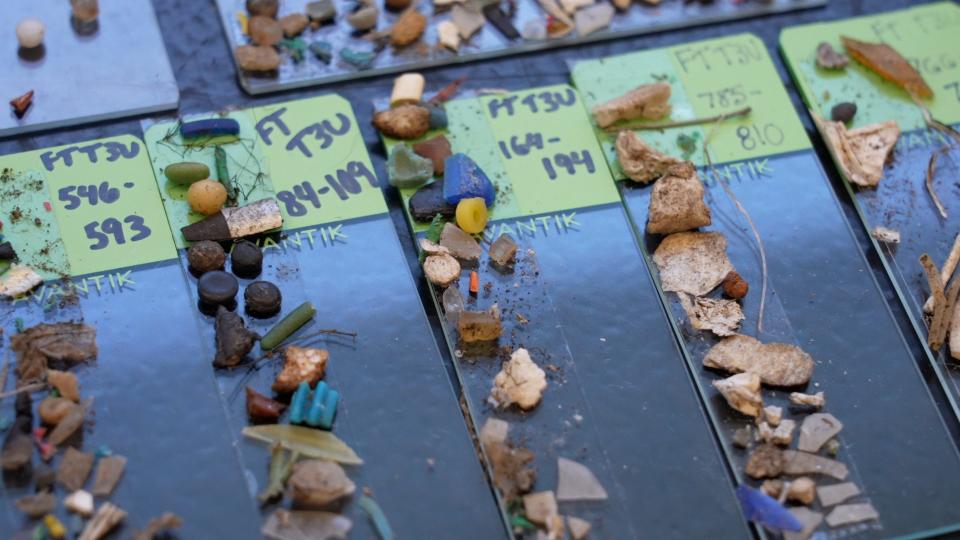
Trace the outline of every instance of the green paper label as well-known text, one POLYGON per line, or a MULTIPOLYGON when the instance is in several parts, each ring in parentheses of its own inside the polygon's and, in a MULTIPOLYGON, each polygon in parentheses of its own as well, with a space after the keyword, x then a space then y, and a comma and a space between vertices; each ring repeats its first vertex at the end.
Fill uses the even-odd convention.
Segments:
POLYGON ((351 105, 335 94, 231 112, 222 116, 237 120, 240 126, 239 138, 194 144, 186 144, 179 134, 180 122, 168 122, 150 126, 145 136, 160 188, 178 247, 186 247, 179 229, 206 217, 191 210, 187 201, 188 187, 169 182, 164 173, 165 167, 180 162, 199 162, 207 165, 213 178, 217 176, 215 153, 216 145, 224 150, 228 175, 237 192, 237 204, 242 205, 271 197, 277 197, 284 219, 283 230, 298 229, 385 213, 386 206, 351 105))
POLYGON ((839 36, 846 36, 866 42, 884 42, 891 46, 915 67, 933 91, 935 96, 923 102, 935 118, 949 124, 960 122, 960 51, 957 47, 957 37, 960 30, 960 6, 945 2, 925 5, 878 15, 793 27, 783 31, 780 38, 780 47, 809 108, 822 118, 829 119, 831 110, 838 103, 847 101, 856 103, 858 110, 853 122, 854 127, 895 119, 904 132, 925 127, 921 110, 899 86, 884 80, 872 71, 853 60, 842 70, 826 70, 815 66, 816 50, 820 42, 830 43, 838 52, 844 52, 839 36))
MULTIPOLYGON (((716 163, 743 161, 810 148, 810 143, 762 41, 750 34, 732 36, 577 63, 572 71, 573 80, 590 108, 620 96, 642 84, 664 81, 671 85, 671 114, 659 120, 651 120, 649 124, 662 124, 714 117, 750 107, 749 115, 695 125, 656 130, 637 130, 638 137, 662 152, 689 160, 700 166, 707 164, 701 148, 708 133, 711 158, 716 163)), ((616 134, 594 128, 617 179, 626 178, 617 162, 614 146, 616 134)))
MULTIPOLYGON (((445 105, 449 125, 444 133, 449 140, 454 153, 462 152, 474 160, 496 186, 497 196, 489 216, 490 221, 544 214, 617 202, 619 197, 610 179, 609 170, 603 162, 602 151, 591 131, 589 121, 578 91, 567 85, 555 85, 498 95, 452 101, 445 105)), ((408 201, 417 189, 402 189, 401 193, 408 211, 408 201)), ((384 138, 388 150, 401 142, 384 138)), ((422 138, 428 139, 441 133, 435 130, 422 138)), ((415 229, 419 231, 426 228, 427 224, 417 223, 415 229)))
POLYGON ((84 275, 173 259, 176 255, 166 219, 142 142, 133 136, 122 136, 0 157, 0 220, 5 241, 11 241, 22 263, 35 268, 45 279, 84 275))

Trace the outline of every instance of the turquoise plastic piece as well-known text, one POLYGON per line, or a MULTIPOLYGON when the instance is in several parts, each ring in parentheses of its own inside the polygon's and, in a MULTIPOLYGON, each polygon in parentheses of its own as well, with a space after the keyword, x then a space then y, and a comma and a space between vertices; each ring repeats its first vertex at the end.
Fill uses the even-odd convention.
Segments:
POLYGON ((338 406, 339 398, 339 393, 335 390, 330 390, 326 398, 322 416, 319 422, 319 427, 326 430, 331 430, 338 406))
POLYGON ((289 420, 291 424, 300 424, 304 422, 307 408, 307 404, 310 392, 310 388, 308 382, 301 382, 291 399, 289 420))
POLYGON ((319 382, 314 394, 306 421, 307 424, 314 427, 319 427, 326 430, 330 430, 334 420, 339 400, 339 393, 335 390, 330 389, 328 385, 324 382, 319 382))
POLYGON ((319 381, 315 389, 312 400, 306 418, 306 423, 311 426, 317 426, 322 415, 325 401, 329 388, 325 382, 319 381))

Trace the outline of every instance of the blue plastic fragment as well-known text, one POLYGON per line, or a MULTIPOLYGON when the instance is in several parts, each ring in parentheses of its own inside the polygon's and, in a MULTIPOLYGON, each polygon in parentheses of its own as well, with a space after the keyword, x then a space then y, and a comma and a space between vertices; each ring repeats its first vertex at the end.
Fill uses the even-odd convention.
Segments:
POLYGON ((310 389, 308 382, 301 382, 291 399, 289 420, 291 424, 302 424, 305 419, 310 389))
POLYGON ((238 135, 240 128, 239 124, 236 120, 228 118, 220 118, 216 119, 208 119, 182 123, 180 127, 180 134, 185 139, 226 135, 238 135))
POLYGON ((742 484, 737 487, 736 494, 745 516, 748 520, 777 531, 788 531, 797 532, 803 529, 802 523, 781 504, 777 500, 754 488, 742 484))
POLYGON ((113 453, 109 446, 108 447, 106 444, 99 446, 95 453, 95 457, 99 458, 111 456, 113 453))
POLYGON ((464 198, 482 197, 487 207, 493 206, 495 199, 495 192, 492 182, 480 167, 470 158, 461 152, 446 158, 445 163, 443 194, 446 203, 455 206, 464 198))

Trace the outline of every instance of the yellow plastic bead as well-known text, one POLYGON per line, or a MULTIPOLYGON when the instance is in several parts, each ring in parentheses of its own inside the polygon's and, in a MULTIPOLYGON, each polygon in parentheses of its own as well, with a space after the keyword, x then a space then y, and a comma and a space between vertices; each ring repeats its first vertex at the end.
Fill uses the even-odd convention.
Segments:
POLYGON ((65 527, 57 517, 51 514, 46 514, 43 519, 44 524, 50 537, 57 540, 63 539, 66 535, 66 531, 65 527))
POLYGON ((488 213, 484 198, 463 198, 458 204, 456 210, 456 224, 464 231, 471 234, 476 234, 481 232, 485 229, 488 219, 488 213))
POLYGON ((189 188, 187 194, 187 200, 192 210, 201 214, 209 216, 214 214, 221 210, 227 199, 227 192, 225 187, 219 182, 215 180, 207 179, 192 184, 189 188))

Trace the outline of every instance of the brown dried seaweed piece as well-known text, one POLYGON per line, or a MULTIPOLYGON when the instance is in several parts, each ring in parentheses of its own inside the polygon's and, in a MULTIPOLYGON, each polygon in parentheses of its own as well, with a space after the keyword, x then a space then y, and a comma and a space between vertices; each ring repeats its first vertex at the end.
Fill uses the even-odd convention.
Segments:
POLYGON ((533 488, 537 475, 537 470, 526 466, 535 459, 535 454, 525 447, 514 447, 508 443, 501 443, 489 442, 484 446, 492 468, 494 483, 504 498, 508 500, 528 492, 533 488))
POLYGON ((681 160, 662 153, 649 146, 632 131, 624 130, 618 134, 615 146, 618 161, 625 175, 631 180, 645 184, 660 178, 672 167, 683 164, 681 160))
POLYGON ((744 335, 736 335, 724 339, 712 347, 705 356, 703 362, 705 367, 724 370, 731 373, 750 372, 757 373, 765 385, 787 387, 807 383, 812 375, 814 364, 812 357, 797 346, 781 343, 762 343, 753 337, 744 335))
POLYGON ((72 492, 82 488, 90 474, 94 460, 94 454, 81 452, 72 447, 68 447, 60 462, 56 475, 57 482, 66 488, 67 491, 72 492))
POLYGON ((782 453, 784 459, 782 472, 790 475, 821 474, 833 477, 839 480, 845 480, 849 474, 848 468, 841 462, 814 454, 795 450, 783 450, 782 453))
POLYGON ((861 41, 845 36, 841 36, 841 40, 848 53, 858 62, 887 80, 903 88, 910 94, 923 98, 929 98, 933 96, 933 92, 918 71, 897 51, 885 43, 870 43, 861 41))
POLYGON ((850 181, 864 187, 876 187, 882 178, 884 166, 900 135, 900 128, 894 120, 865 126, 849 131, 843 123, 828 121, 823 122, 827 140, 840 162, 841 167, 850 181))
POLYGON ((180 517, 170 512, 166 512, 160 516, 152 519, 148 523, 146 528, 134 534, 134 540, 153 540, 158 533, 171 529, 175 529, 181 527, 183 523, 180 517))
POLYGON ((717 299, 702 297, 691 298, 684 293, 678 293, 681 303, 693 327, 698 330, 708 330, 721 337, 731 336, 736 333, 745 317, 739 304, 735 301, 723 299, 717 299))
POLYGON ((704 200, 704 187, 692 163, 683 163, 669 168, 662 177, 653 186, 649 204, 648 220, 646 229, 649 234, 668 234, 695 229, 711 224, 711 212, 704 200))
POLYGON ((669 102, 671 87, 669 83, 663 82, 642 85, 633 89, 623 95, 603 103, 594 106, 591 111, 599 128, 606 128, 621 120, 631 120, 639 118, 653 120, 669 115, 671 108, 669 102))
POLYGON ((97 496, 109 497, 120 480, 124 472, 127 461, 125 457, 117 455, 103 457, 98 461, 92 493, 97 496))
POLYGON ((727 241, 722 234, 714 232, 682 232, 668 235, 656 249, 653 256, 654 261, 658 268, 663 289, 667 291, 683 292, 696 296, 704 296, 718 286, 730 272, 734 269, 726 254, 727 241))
POLYGON ((44 379, 49 361, 62 362, 69 364, 78 363, 93 358, 98 354, 95 329, 82 323, 59 323, 49 324, 43 323, 11 336, 11 347, 18 355, 16 371, 18 379, 18 388, 44 379))

